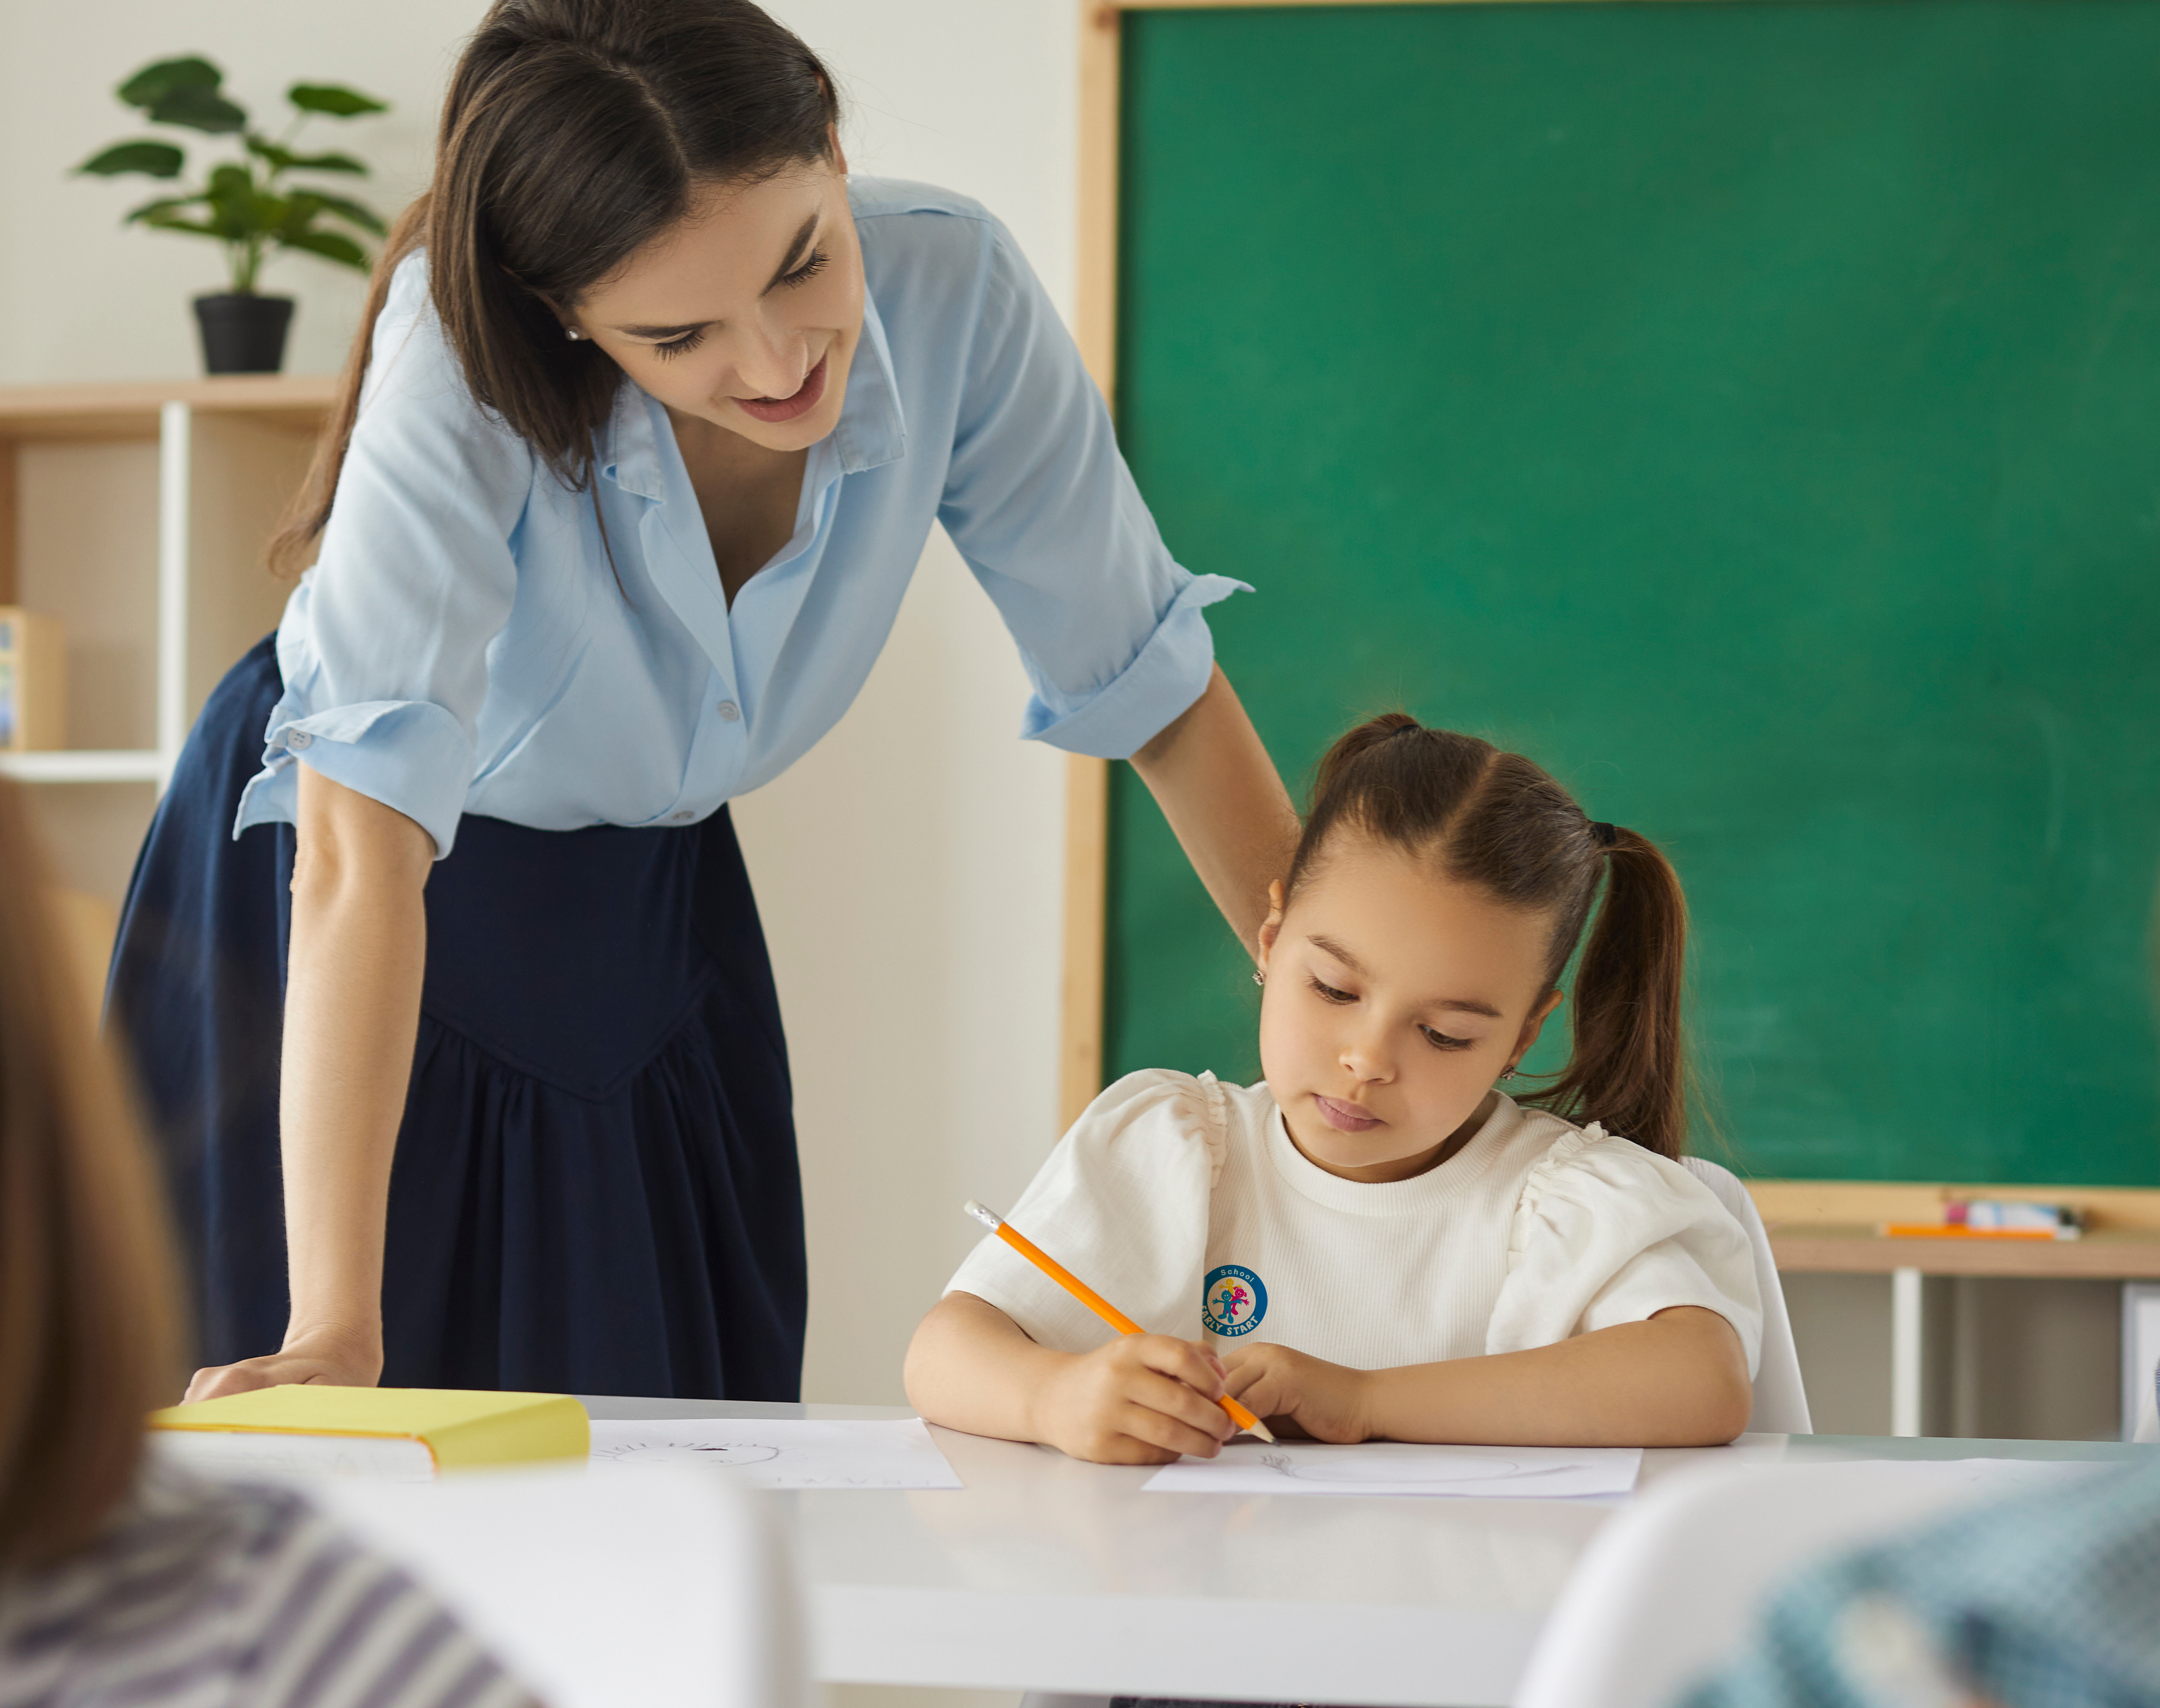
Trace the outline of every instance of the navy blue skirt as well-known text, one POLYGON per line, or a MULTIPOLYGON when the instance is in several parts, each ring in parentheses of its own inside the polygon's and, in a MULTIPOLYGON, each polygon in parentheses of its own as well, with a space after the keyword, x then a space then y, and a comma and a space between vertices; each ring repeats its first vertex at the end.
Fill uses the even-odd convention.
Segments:
MULTIPOLYGON (((696 827, 546 832, 470 815, 426 886, 427 969, 411 1088, 392 1168, 383 1301, 387 1384, 781 1400, 797 1398, 807 1294, 800 1186, 781 1020, 749 880, 725 810, 696 827)), ((259 768, 263 729, 283 688, 268 640, 236 665, 205 704, 138 859, 116 947, 106 1011, 134 1065, 193 1260, 204 1363, 274 1352, 283 1337, 288 1307, 278 1128, 279 1056, 294 833, 284 824, 231 833, 241 789, 259 768)))

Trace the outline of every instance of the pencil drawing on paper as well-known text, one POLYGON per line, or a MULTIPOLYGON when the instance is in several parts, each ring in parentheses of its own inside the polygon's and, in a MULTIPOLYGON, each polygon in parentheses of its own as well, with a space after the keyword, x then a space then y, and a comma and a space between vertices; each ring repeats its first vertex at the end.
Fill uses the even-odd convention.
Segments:
POLYGON ((1566 1449, 1371 1442, 1354 1445, 1299 1444, 1273 1448, 1234 1442, 1209 1461, 1185 1460, 1161 1469, 1145 1486, 1150 1491, 1350 1497, 1410 1496, 1493 1498, 1561 1498, 1623 1494, 1633 1487, 1640 1466, 1640 1449, 1566 1449))
POLYGON ((652 1464, 696 1464, 706 1467, 748 1466, 776 1459, 782 1450, 777 1446, 750 1441, 685 1441, 660 1440, 595 1447, 591 1456, 619 1463, 652 1464))
POLYGON ((1263 1452, 1258 1461, 1285 1477, 1327 1483, 1446 1486, 1555 1476, 1579 1469, 1574 1464, 1530 1466, 1512 1460, 1460 1455, 1437 1454, 1415 1460, 1383 1459, 1373 1455, 1331 1454, 1324 1457, 1296 1458, 1287 1453, 1263 1452))
POLYGON ((590 1454, 595 1466, 630 1470, 657 1466, 692 1466, 714 1470, 759 1487, 791 1489, 871 1489, 956 1488, 963 1486, 919 1419, 721 1418, 642 1420, 596 1419, 591 1421, 590 1454))

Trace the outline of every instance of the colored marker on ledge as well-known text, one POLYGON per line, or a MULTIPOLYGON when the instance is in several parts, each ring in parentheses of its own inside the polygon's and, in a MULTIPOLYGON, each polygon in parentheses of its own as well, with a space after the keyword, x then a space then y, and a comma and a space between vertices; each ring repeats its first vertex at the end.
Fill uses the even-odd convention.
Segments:
MULTIPOLYGON (((969 1201, 964 1207, 965 1212, 1035 1265, 1121 1335, 1139 1335, 1144 1330, 978 1201, 969 1201)), ((1217 1401, 1242 1430, 1273 1445, 1276 1440, 1264 1422, 1236 1399, 1226 1395, 1217 1401)))

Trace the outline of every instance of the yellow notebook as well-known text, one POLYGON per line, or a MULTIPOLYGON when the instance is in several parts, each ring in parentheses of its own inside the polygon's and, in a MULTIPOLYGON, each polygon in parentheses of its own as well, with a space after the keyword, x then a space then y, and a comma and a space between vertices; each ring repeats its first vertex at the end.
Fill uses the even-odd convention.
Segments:
POLYGON ((445 1471, 544 1461, 584 1460, 589 1451, 589 1428, 584 1406, 570 1397, 529 1393, 292 1384, 156 1410, 148 1419, 164 1455, 205 1470, 318 1472, 427 1480, 445 1471))

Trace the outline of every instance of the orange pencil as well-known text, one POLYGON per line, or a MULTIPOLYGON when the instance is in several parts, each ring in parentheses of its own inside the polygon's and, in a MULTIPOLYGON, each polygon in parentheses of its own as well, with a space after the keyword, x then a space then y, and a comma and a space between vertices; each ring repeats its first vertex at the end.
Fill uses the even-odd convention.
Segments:
MULTIPOLYGON (((964 1207, 967 1214, 979 1222, 1066 1290, 1121 1335, 1138 1335, 1145 1331, 979 1202, 969 1201, 964 1207)), ((1217 1401, 1241 1430, 1271 1444, 1276 1440, 1264 1422, 1236 1399, 1226 1395, 1217 1401)))
POLYGON ((2054 1241, 2077 1237, 2074 1228, 2066 1233, 2047 1228, 1972 1228, 1958 1224, 1913 1223, 1887 1223, 1882 1225, 1882 1234, 1887 1238, 1929 1238, 1981 1240, 2026 1240, 2054 1241))

